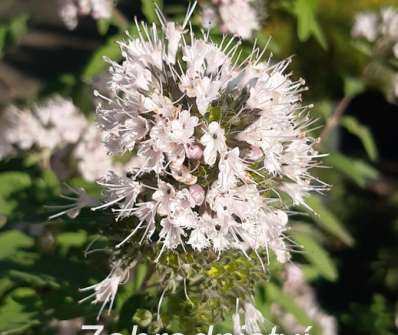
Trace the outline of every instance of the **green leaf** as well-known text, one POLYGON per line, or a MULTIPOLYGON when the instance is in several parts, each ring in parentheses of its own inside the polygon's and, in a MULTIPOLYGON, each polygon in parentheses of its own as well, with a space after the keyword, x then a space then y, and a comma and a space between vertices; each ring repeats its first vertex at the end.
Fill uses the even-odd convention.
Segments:
POLYGON ((348 246, 353 246, 354 242, 353 238, 343 225, 338 219, 328 208, 324 206, 320 198, 315 196, 311 196, 306 198, 306 202, 308 206, 314 210, 315 214, 309 210, 307 210, 313 217, 316 222, 323 228, 328 232, 338 238, 348 246))
POLYGON ((0 234, 0 260, 12 257, 18 252, 18 249, 25 248, 29 248, 33 246, 34 242, 32 238, 18 230, 10 230, 0 234))
POLYGON ((57 235, 56 239, 58 244, 63 248, 67 249, 75 247, 82 247, 86 244, 87 240, 87 232, 83 230, 79 230, 78 232, 65 232, 58 235, 57 235))
POLYGON ((351 158, 342 154, 338 153, 333 153, 324 159, 327 164, 331 166, 337 170, 345 176, 355 182, 358 186, 362 187, 366 187, 370 182, 376 180, 379 176, 378 171, 364 161, 357 159, 351 158))
POLYGON ((2 26, 0 26, 0 56, 1 58, 4 49, 6 45, 7 30, 6 27, 2 26))
POLYGON ((344 116, 341 121, 341 125, 347 129, 347 131, 356 136, 360 139, 369 157, 372 161, 376 161, 378 157, 378 153, 373 136, 368 127, 360 123, 358 120, 351 116, 344 116))
POLYGON ((356 78, 349 77, 345 77, 344 80, 344 92, 346 96, 353 97, 363 92, 366 86, 365 85, 363 81, 356 78))
POLYGON ((100 35, 104 35, 108 32, 110 24, 110 21, 107 19, 100 19, 98 20, 97 21, 97 28, 100 35))
POLYGON ((157 17, 156 12, 156 5, 157 3, 158 7, 162 9, 163 5, 162 1, 160 0, 157 1, 153 0, 141 0, 141 8, 144 15, 147 20, 147 21, 151 23, 155 21, 157 17))
POLYGON ((0 213, 6 215, 10 215, 14 209, 18 206, 18 200, 12 197, 14 194, 23 190, 31 186, 31 179, 28 174, 20 172, 6 172, 0 174, 0 213))
MULTIPOLYGON (((90 58, 85 67, 82 74, 82 78, 87 81, 91 81, 94 77, 103 73, 110 65, 106 62, 105 63, 104 56, 114 61, 119 61, 122 57, 120 47, 117 42, 121 41, 126 38, 126 33, 120 33, 108 39, 103 46, 102 46, 95 51, 90 58)), ((129 33, 133 35, 137 33, 137 29, 135 25, 134 25, 129 28, 129 33)))
POLYGON ((316 39, 325 50, 327 47, 327 43, 324 35, 320 27, 316 17, 316 11, 318 3, 318 0, 296 0, 294 3, 293 13, 294 12, 297 18, 298 32, 298 36, 301 41, 306 41, 312 36, 316 38, 316 39))
POLYGON ((28 30, 27 23, 28 25, 28 18, 30 18, 26 15, 20 15, 13 19, 10 24, 8 28, 9 32, 9 36, 12 41, 14 42, 19 40, 28 30))
POLYGON ((144 281, 145 277, 147 273, 147 268, 146 264, 138 264, 136 268, 134 273, 134 277, 132 285, 133 289, 133 292, 138 292, 144 281))
POLYGON ((294 240, 300 245, 304 248, 303 256, 316 268, 323 277, 331 281, 335 281, 338 276, 336 268, 333 262, 326 251, 318 244, 310 234, 298 232, 294 232, 292 235, 294 240))
POLYGON ((0 306, 0 335, 22 334, 26 334, 26 330, 40 323, 36 317, 36 313, 32 311, 35 307, 27 303, 34 299, 35 294, 33 290, 26 288, 20 288, 15 290, 11 296, 7 297, 4 304, 0 306))
POLYGON ((98 48, 90 58, 83 72, 82 76, 84 80, 90 81, 96 76, 102 73, 108 68, 109 64, 104 61, 104 57, 107 57, 115 61, 119 61, 121 58, 121 51, 117 41, 123 40, 124 34, 118 34, 108 39, 102 47, 98 48))

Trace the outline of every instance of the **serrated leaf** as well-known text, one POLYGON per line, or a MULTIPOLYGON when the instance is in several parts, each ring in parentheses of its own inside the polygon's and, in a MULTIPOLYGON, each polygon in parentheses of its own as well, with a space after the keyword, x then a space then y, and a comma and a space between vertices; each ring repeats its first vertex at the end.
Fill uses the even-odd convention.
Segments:
POLYGON ((341 125, 346 128, 348 132, 358 137, 362 143, 369 157, 372 161, 376 161, 378 157, 378 153, 373 136, 368 127, 360 123, 358 120, 351 116, 344 116, 341 121, 341 125))
POLYGON ((313 217, 316 222, 323 228, 328 232, 338 238, 348 246, 353 246, 354 242, 353 238, 343 225, 338 219, 328 208, 324 206, 320 198, 315 196, 311 196, 306 198, 306 202, 309 206, 316 214, 308 210, 308 211, 313 217))
POLYGON ((321 46, 325 49, 327 48, 327 43, 324 35, 320 27, 316 17, 316 11, 318 3, 318 0, 296 0, 294 3, 294 7, 293 11, 297 18, 298 32, 298 36, 301 41, 307 41, 311 36, 315 37, 321 46))
POLYGON ((316 242, 312 236, 307 233, 294 232, 292 235, 294 240, 300 245, 304 248, 303 256, 316 268, 323 277, 331 281, 335 281, 338 276, 336 268, 333 261, 329 256, 327 252, 316 242))

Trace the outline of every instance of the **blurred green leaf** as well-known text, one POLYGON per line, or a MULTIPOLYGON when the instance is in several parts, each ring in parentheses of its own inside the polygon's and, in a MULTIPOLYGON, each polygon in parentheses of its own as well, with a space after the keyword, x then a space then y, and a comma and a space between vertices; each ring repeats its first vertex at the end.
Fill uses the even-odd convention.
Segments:
POLYGON ((321 46, 325 49, 327 48, 327 44, 326 39, 320 27, 316 17, 316 13, 318 2, 318 0, 296 0, 294 3, 294 7, 293 11, 297 18, 298 32, 298 36, 301 41, 307 41, 312 35, 319 42, 321 46))
POLYGON ((159 7, 161 7, 161 3, 160 1, 154 2, 156 1, 141 0, 142 11, 149 23, 150 22, 151 23, 155 21, 156 19, 156 10, 155 3, 158 3, 159 7))
POLYGON ((34 297, 35 293, 33 290, 26 288, 20 288, 15 290, 12 295, 7 297, 4 303, 0 307, 0 335, 22 334, 26 334, 27 329, 31 328, 31 327, 40 323, 35 312, 32 311, 35 306, 28 306, 25 301, 31 301, 34 297))
POLYGON ((366 86, 362 80, 355 78, 349 77, 345 77, 344 80, 344 92, 346 96, 353 97, 363 92, 366 86))
POLYGON ((0 234, 0 259, 5 259, 15 255, 20 248, 28 248, 33 246, 34 242, 32 238, 18 230, 10 230, 4 232, 0 234))
POLYGON ((374 168, 362 160, 351 158, 340 153, 334 152, 324 159, 326 163, 337 170, 345 176, 355 182, 358 186, 362 187, 366 187, 369 182, 376 180, 379 176, 379 172, 374 168))
POLYGON ((9 33, 9 37, 13 43, 19 40, 28 30, 28 25, 27 27, 29 17, 27 17, 29 16, 24 14, 14 18, 10 23, 9 28, 8 26, 9 33))
POLYGON ((21 172, 5 172, 0 174, 0 213, 7 215, 11 214, 14 209, 18 206, 18 200, 13 197, 13 194, 27 188, 31 186, 32 182, 28 174, 21 172))
POLYGON ((306 203, 312 208, 314 212, 308 211, 313 217, 317 223, 327 231, 333 235, 338 238, 347 245, 352 246, 355 242, 350 234, 345 228, 344 226, 332 212, 328 208, 324 206, 320 198, 315 196, 311 196, 306 198, 306 203))
POLYGON ((107 57, 115 61, 119 61, 121 58, 121 51, 119 46, 117 42, 123 39, 125 35, 123 34, 118 34, 108 39, 104 45, 96 50, 89 60, 83 72, 82 76, 84 80, 91 81, 94 77, 103 73, 109 66, 109 64, 105 62, 104 57, 107 57))
POLYGON ((105 35, 108 31, 109 30, 110 22, 108 19, 101 19, 97 20, 97 28, 99 32, 101 35, 105 35))
POLYGON ((338 276, 337 270, 334 263, 325 250, 322 246, 315 241, 314 237, 306 233, 297 232, 293 232, 292 234, 295 241, 304 248, 303 256, 316 268, 323 277, 331 281, 335 281, 338 276))
POLYGON ((355 118, 351 116, 344 116, 341 120, 341 125, 347 129, 347 131, 356 136, 360 139, 369 157, 372 161, 376 161, 378 157, 378 153, 373 136, 368 127, 362 124, 355 118))
POLYGON ((65 232, 57 235, 56 238, 58 244, 63 248, 68 249, 74 247, 79 247, 83 248, 87 241, 87 232, 83 230, 80 230, 76 232, 65 232))

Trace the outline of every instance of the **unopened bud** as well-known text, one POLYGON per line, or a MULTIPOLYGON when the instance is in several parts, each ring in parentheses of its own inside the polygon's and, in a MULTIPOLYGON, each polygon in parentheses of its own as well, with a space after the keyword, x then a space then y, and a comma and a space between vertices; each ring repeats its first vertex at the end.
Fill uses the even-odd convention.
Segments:
POLYGON ((191 186, 190 185, 189 191, 196 204, 199 206, 202 204, 205 198, 205 192, 203 188, 200 185, 196 184, 191 186))
POLYGON ((189 159, 199 160, 202 158, 203 152, 202 148, 197 144, 192 144, 194 145, 188 145, 186 149, 186 154, 189 159))

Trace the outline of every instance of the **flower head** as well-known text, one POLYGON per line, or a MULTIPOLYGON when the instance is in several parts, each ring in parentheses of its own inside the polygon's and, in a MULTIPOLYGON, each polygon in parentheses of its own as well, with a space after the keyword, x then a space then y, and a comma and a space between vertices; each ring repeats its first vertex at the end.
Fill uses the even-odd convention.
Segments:
POLYGON ((112 207, 118 219, 134 216, 139 222, 122 244, 135 234, 142 233, 141 243, 155 235, 162 251, 169 249, 177 250, 189 248, 196 250, 212 249, 220 254, 225 250, 238 249, 247 255, 247 250, 274 252, 280 262, 289 260, 289 249, 283 238, 288 226, 288 217, 285 204, 279 194, 285 193, 291 196, 295 204, 304 204, 304 195, 312 190, 321 191, 327 186, 310 175, 310 169, 317 165, 318 154, 314 147, 316 141, 305 132, 311 122, 306 107, 301 105, 301 93, 305 88, 303 79, 295 81, 285 72, 290 60, 274 63, 261 61, 263 52, 255 47, 246 61, 240 61, 238 55, 239 43, 225 37, 220 44, 214 43, 206 33, 197 38, 191 30, 184 29, 194 8, 190 7, 185 22, 181 26, 166 19, 162 13, 158 12, 162 30, 160 35, 156 28, 137 23, 139 33, 137 38, 130 37, 119 44, 124 58, 121 63, 110 62, 108 97, 97 94, 102 100, 97 109, 97 121, 103 132, 105 143, 110 154, 131 157, 123 169, 111 172, 99 182, 106 190, 106 200, 99 208, 112 207))

